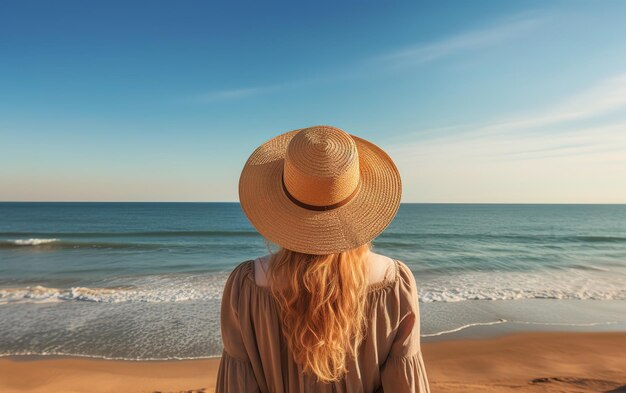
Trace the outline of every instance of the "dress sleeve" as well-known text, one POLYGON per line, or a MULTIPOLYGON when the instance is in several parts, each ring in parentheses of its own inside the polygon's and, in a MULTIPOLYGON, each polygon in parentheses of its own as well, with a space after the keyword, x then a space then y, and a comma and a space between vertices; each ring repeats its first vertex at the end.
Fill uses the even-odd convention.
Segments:
POLYGON ((224 347, 220 363, 216 384, 216 393, 256 393, 260 391, 252 366, 245 347, 239 316, 239 302, 244 300, 241 292, 246 272, 246 264, 244 263, 233 270, 226 283, 222 299, 221 310, 221 330, 224 347))
POLYGON ((429 393, 430 391, 420 345, 420 325, 418 295, 414 276, 408 267, 402 263, 398 262, 398 297, 400 312, 400 320, 387 358, 381 369, 381 379, 383 390, 387 392, 408 393, 429 393))

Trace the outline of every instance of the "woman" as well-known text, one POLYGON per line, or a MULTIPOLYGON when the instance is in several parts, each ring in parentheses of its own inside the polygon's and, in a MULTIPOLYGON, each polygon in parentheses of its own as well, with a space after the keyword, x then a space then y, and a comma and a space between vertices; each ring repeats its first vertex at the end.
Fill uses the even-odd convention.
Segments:
POLYGON ((384 230, 396 214, 400 202, 401 184, 399 173, 388 155, 373 144, 334 127, 318 126, 289 132, 275 137, 255 150, 244 167, 239 184, 241 206, 252 224, 265 238, 281 247, 278 252, 240 264, 228 277, 222 301, 221 323, 224 346, 217 382, 217 392, 429 392, 420 348, 418 299, 414 276, 405 264, 371 252, 370 242, 384 230))

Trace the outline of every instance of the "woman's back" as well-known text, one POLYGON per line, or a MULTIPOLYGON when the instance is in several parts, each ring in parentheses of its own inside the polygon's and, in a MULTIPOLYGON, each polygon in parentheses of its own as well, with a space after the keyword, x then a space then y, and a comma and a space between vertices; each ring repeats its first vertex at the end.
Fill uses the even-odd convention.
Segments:
POLYGON ((318 382, 316 376, 304 371, 293 359, 283 333, 283 322, 280 309, 267 286, 262 285, 264 276, 254 268, 261 266, 258 260, 249 260, 239 265, 231 274, 226 284, 222 305, 222 330, 224 349, 218 380, 217 392, 377 392, 429 392, 419 341, 419 313, 415 280, 409 268, 401 262, 395 260, 385 272, 383 279, 368 285, 365 315, 366 319, 365 335, 359 347, 357 357, 347 357, 347 372, 340 381, 330 383, 318 382))
POLYGON ((255 150, 244 165, 239 182, 239 194, 242 210, 259 233, 281 248, 272 254, 266 268, 252 260, 240 264, 227 279, 221 310, 224 350, 218 377, 217 392, 365 392, 429 392, 420 349, 418 300, 415 279, 405 264, 371 253, 371 242, 390 224, 399 208, 402 188, 400 174, 390 157, 381 149, 370 142, 331 126, 315 126, 281 134, 265 142, 255 150))

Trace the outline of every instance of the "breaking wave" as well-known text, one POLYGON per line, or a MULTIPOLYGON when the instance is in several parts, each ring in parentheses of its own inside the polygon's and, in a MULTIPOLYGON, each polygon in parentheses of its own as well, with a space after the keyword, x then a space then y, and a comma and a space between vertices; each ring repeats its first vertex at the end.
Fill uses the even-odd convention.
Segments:
POLYGON ((626 288, 624 284, 624 274, 619 272, 612 272, 602 269, 594 269, 582 270, 574 268, 562 270, 551 270, 527 272, 472 272, 468 273, 442 276, 421 280, 417 277, 421 302, 453 302, 477 300, 509 300, 532 299, 583 300, 626 300, 626 288))
POLYGON ((58 241, 59 240, 55 238, 51 239, 44 239, 32 238, 28 239, 19 239, 11 241, 6 242, 18 246, 36 246, 44 244, 48 244, 53 243, 58 241))
POLYGON ((80 301, 107 303, 143 302, 152 303, 178 302, 220 299, 222 295, 222 291, 226 278, 225 274, 181 277, 165 277, 167 276, 144 278, 133 285, 121 285, 113 287, 87 287, 53 288, 39 285, 16 288, 8 288, 0 289, 0 304, 33 303, 42 303, 80 301))
MULTIPOLYGON (((601 271, 581 272, 573 269, 569 271, 549 272, 479 272, 425 279, 417 277, 420 301, 425 303, 442 302, 518 300, 524 299, 611 300, 626 300, 626 292, 621 274, 612 274, 601 271)), ((221 298, 223 289, 228 273, 215 273, 217 274, 147 276, 130 278, 98 287, 77 286, 69 288, 53 288, 39 285, 16 288, 0 288, 0 304, 81 301, 104 303, 141 302, 157 303, 211 300, 221 298)))
POLYGON ((153 250, 179 248, 191 248, 189 245, 149 243, 113 242, 68 241, 57 239, 19 239, 15 240, 0 241, 0 249, 27 249, 53 251, 71 249, 91 249, 114 250, 153 250))

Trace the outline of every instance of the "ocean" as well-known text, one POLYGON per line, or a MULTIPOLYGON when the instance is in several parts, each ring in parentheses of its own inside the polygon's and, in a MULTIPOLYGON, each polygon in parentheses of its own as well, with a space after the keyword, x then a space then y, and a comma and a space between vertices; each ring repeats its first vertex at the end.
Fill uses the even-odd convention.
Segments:
MULTIPOLYGON (((21 355, 68 355, 118 359, 181 359, 219 356, 222 348, 219 327, 219 308, 222 288, 230 270, 240 262, 268 253, 268 244, 254 231, 237 203, 0 203, 0 356, 21 355)), ((414 272, 419 288, 423 340, 431 340, 490 335, 533 330, 626 330, 626 205, 556 205, 402 204, 394 222, 373 242, 376 251, 405 262, 414 272)))

